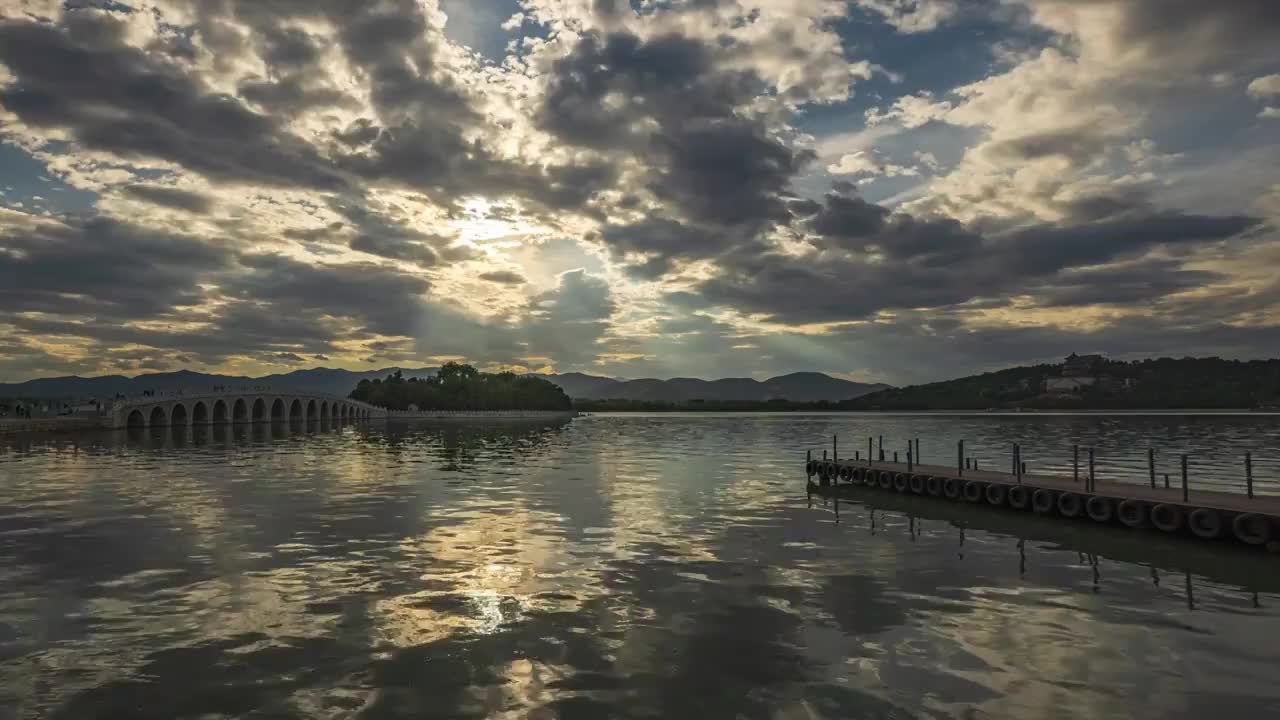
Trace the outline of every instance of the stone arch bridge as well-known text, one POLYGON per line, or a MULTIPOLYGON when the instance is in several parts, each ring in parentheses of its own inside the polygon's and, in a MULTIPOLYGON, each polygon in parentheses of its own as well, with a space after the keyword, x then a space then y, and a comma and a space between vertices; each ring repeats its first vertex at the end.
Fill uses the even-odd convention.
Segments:
POLYGON ((115 403, 107 416, 107 426, 114 428, 284 422, 350 422, 387 418, 387 410, 367 403, 333 395, 308 393, 280 393, 265 391, 225 392, 128 398, 115 403))

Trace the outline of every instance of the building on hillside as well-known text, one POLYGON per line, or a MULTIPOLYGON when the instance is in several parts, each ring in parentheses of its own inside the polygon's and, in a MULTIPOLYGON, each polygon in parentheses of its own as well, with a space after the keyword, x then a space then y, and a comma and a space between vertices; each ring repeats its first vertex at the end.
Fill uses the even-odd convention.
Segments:
POLYGON ((1095 354, 1087 355, 1078 355, 1072 352, 1064 361, 1061 373, 1062 377, 1080 377, 1096 375, 1099 368, 1104 359, 1102 355, 1095 354))
POLYGON ((1052 394, 1065 394, 1076 393, 1086 388, 1096 385, 1096 378, 1089 376, 1081 376, 1079 377, 1069 377, 1047 378, 1044 383, 1044 392, 1052 394))

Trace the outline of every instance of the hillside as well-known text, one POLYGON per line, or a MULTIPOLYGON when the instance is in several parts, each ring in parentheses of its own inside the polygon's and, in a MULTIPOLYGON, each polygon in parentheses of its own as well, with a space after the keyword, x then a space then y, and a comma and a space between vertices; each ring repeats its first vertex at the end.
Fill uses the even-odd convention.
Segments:
POLYGON ((1252 408, 1280 405, 1280 360, 1236 361, 1217 358, 1151 359, 1129 362, 1098 359, 1086 369, 1071 369, 1062 364, 1024 366, 946 381, 884 390, 838 404, 841 410, 979 410, 991 408, 1098 409, 1252 408))
POLYGON ((693 401, 738 402, 764 402, 775 398, 796 402, 841 401, 889 387, 882 384, 859 383, 831 377, 821 373, 802 372, 771 378, 762 382, 749 378, 731 378, 712 380, 689 378, 621 380, 574 373, 541 376, 559 385, 573 398, 591 400, 624 400, 669 403, 681 403, 693 401))

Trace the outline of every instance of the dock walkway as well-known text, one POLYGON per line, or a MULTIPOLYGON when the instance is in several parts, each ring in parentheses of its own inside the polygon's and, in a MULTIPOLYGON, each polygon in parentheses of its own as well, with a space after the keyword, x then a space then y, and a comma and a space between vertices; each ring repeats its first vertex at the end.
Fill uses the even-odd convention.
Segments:
POLYGON ((846 483, 898 493, 933 496, 941 500, 965 501, 1070 518, 1087 517, 1099 522, 1118 523, 1134 528, 1154 528, 1172 533, 1186 532, 1201 539, 1234 537, 1241 542, 1280 551, 1280 497, 1188 489, 1185 499, 1181 478, 1170 488, 1094 479, 1028 473, 1019 477, 1012 473, 925 464, 854 459, 833 460, 809 460, 805 469, 818 488, 846 483))

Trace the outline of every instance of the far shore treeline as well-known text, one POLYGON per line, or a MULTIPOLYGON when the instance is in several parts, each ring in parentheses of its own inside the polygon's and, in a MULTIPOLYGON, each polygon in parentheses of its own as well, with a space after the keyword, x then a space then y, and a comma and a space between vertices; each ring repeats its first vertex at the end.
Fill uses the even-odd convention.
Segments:
POLYGON ((571 400, 560 387, 544 379, 507 372, 497 373, 483 373, 468 365, 451 362, 445 364, 434 377, 404 378, 399 370, 384 379, 362 380, 348 397, 393 410, 568 410, 572 408, 571 400))
POLYGON ((1239 361, 1216 358, 1162 358, 1124 362, 1093 356, 1071 356, 1063 363, 1018 367, 940 382, 883 390, 836 402, 795 402, 778 399, 764 402, 622 400, 618 399, 575 400, 576 409, 591 411, 917 411, 1026 409, 1050 410, 1280 409, 1280 359, 1239 361))

